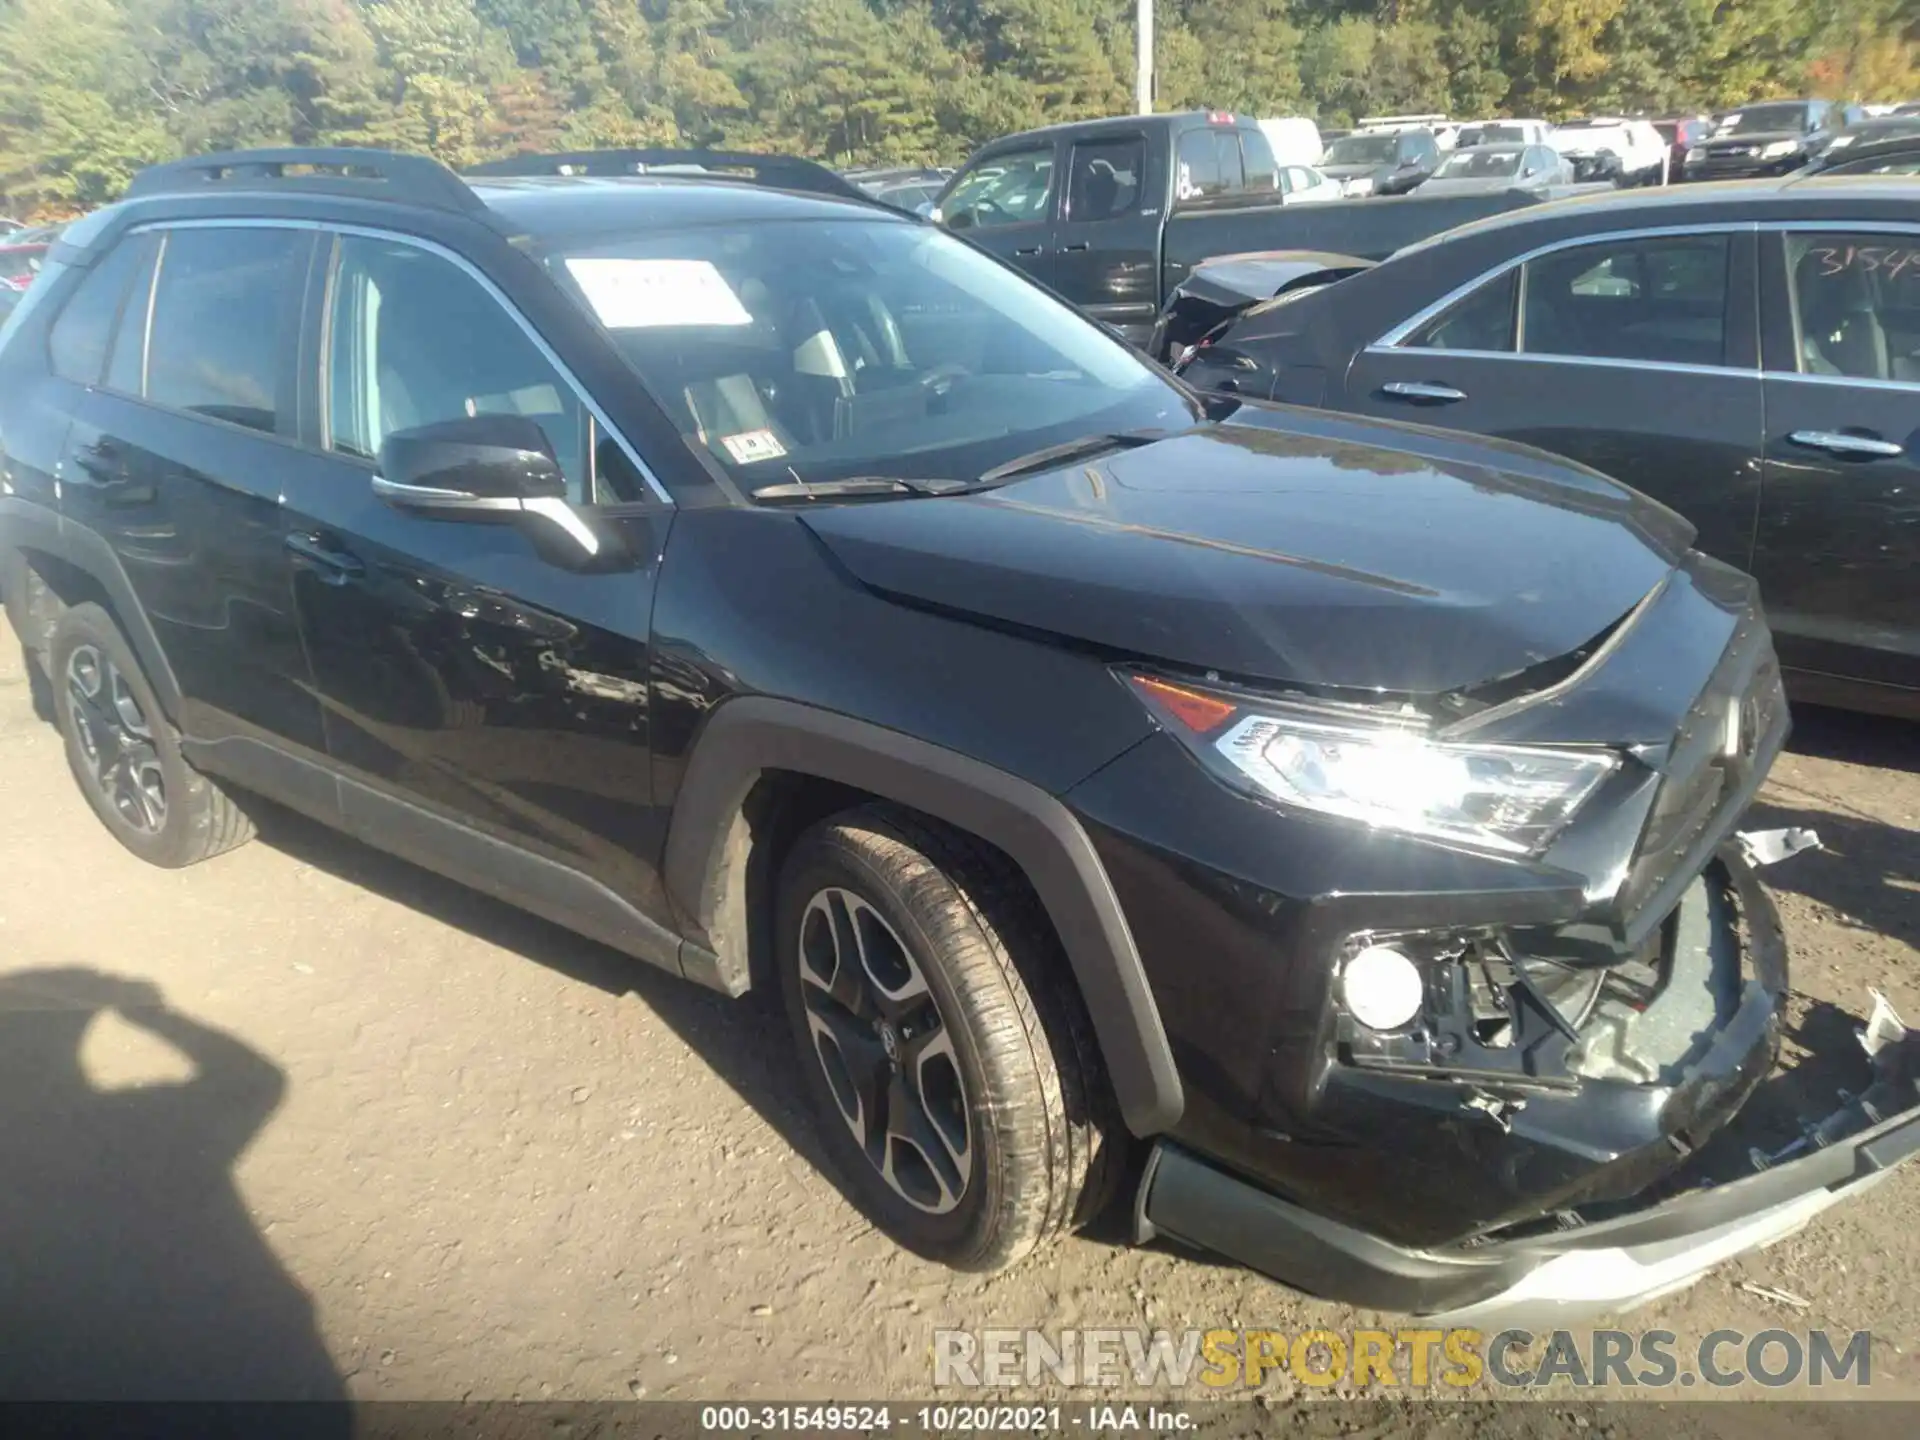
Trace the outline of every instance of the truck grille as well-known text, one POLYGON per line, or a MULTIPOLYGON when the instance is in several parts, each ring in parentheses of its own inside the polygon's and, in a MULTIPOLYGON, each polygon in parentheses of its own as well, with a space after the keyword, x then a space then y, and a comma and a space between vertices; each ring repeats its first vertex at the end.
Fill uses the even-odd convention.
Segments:
POLYGON ((1785 739, 1787 711, 1780 670, 1766 628, 1752 615, 1744 619, 1725 655, 1676 734, 1663 776, 1617 903, 1630 939, 1661 923, 1682 888, 1724 840, 1785 739))

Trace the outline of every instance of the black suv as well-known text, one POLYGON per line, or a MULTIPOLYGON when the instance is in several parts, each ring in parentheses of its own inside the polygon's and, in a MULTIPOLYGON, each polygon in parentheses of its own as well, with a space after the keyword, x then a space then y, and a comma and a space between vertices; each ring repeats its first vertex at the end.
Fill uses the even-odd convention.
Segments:
POLYGON ((1520 446, 1196 395, 998 262, 804 164, 660 173, 654 153, 527 159, 464 180, 422 159, 371 152, 285 151, 211 157, 144 172, 126 200, 72 226, 0 338, 0 548, 10 618, 46 680, 74 775, 103 822, 135 854, 166 867, 207 859, 250 835, 242 796, 259 793, 715 990, 783 994, 803 1074, 851 1193, 899 1241, 961 1267, 999 1267, 1091 1216, 1131 1173, 1137 1230, 1213 1246, 1303 1287, 1373 1305, 1481 1316, 1523 1299, 1611 1305, 1665 1287, 1801 1221, 1920 1144, 1913 1087, 1888 1077, 1832 1122, 1833 1144, 1713 1189, 1677 1166, 1737 1112, 1774 1062, 1786 956, 1734 830, 1789 725, 1767 629, 1748 578, 1695 552, 1678 516, 1595 473, 1520 446))

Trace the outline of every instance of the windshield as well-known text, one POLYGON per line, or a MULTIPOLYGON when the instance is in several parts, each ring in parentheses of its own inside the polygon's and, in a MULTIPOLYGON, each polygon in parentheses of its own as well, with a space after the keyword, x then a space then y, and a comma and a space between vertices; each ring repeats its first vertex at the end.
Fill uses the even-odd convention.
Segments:
POLYGON ((1798 104, 1774 104, 1749 107, 1723 116, 1715 133, 1723 135, 1769 132, 1797 132, 1803 128, 1807 113, 1806 107, 1798 104))
POLYGON ((1445 179, 1494 178, 1512 176, 1518 173, 1522 153, 1518 150, 1493 149, 1487 150, 1457 152, 1442 165, 1435 178, 1445 179))
POLYGON ((1348 136, 1335 141, 1327 150, 1322 163, 1334 165, 1378 165, 1392 160, 1396 152, 1396 137, 1392 134, 1348 136))
POLYGON ((547 264, 608 331, 623 355, 686 436, 747 490, 795 480, 813 484, 856 476, 968 481, 1008 459, 1089 433, 1184 427, 1198 417, 1188 395, 1118 340, 967 244, 930 227, 862 218, 741 223, 650 234, 551 255, 547 264))
POLYGON ((1528 137, 1521 126, 1493 124, 1467 127, 1461 131, 1457 143, 1461 149, 1502 143, 1523 143, 1528 137))

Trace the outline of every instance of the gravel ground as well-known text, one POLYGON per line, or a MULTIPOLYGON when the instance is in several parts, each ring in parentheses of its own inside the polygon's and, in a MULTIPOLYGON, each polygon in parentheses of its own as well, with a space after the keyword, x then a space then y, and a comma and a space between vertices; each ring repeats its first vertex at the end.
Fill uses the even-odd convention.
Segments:
MULTIPOLYGON (((1303 1297, 1240 1270, 1169 1250, 1080 1238, 1002 1277, 956 1276, 899 1252, 864 1223, 823 1174, 777 1018, 754 1004, 732 1004, 291 817, 269 816, 260 842, 188 872, 158 872, 123 853, 85 809, 9 646, 0 668, 0 1349, 0 1396, 75 1397, 167 1391, 218 1397, 347 1396, 370 1399, 872 1398, 926 1396, 935 1328, 1052 1326, 1345 1328, 1371 1318, 1303 1297)), ((1846 1048, 1872 985, 1920 1021, 1920 729, 1810 711, 1765 796, 1764 824, 1813 824, 1829 847, 1772 870, 1795 959, 1797 1041, 1846 1048)), ((1911 1170, 1783 1243, 1631 1316, 1689 1341, 1718 1328, 1873 1330, 1875 1395, 1920 1396, 1920 1173, 1911 1170), (1741 1282, 1788 1292, 1806 1305, 1754 1295, 1741 1282)), ((1383 1437, 1405 1427, 1389 1417, 1358 1426, 1383 1437)))

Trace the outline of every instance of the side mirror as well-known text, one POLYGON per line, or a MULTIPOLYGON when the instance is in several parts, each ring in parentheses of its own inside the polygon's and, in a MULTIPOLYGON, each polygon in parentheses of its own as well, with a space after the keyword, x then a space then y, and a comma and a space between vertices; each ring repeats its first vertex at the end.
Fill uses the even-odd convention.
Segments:
MULTIPOLYGON (((511 521, 527 515, 548 522, 566 535, 564 563, 608 558, 608 540, 567 501, 567 483, 544 430, 535 420, 519 415, 481 415, 434 423, 389 434, 379 449, 380 472, 370 481, 375 494, 398 508, 451 520, 511 521)), ((544 553, 552 532, 544 525, 535 537, 544 553)))

